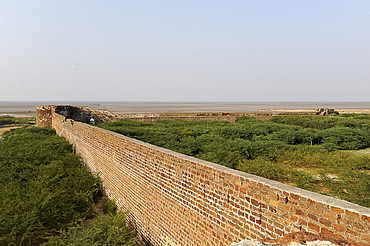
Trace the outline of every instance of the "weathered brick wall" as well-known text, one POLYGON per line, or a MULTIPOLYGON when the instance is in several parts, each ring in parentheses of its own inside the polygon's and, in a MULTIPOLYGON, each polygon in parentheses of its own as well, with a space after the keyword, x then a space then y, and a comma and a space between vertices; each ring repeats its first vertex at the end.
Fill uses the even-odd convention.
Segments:
POLYGON ((280 237, 285 234, 297 231, 337 235, 351 242, 360 242, 366 245, 370 244, 370 209, 344 201, 318 194, 238 171, 219 165, 187 156, 102 129, 68 119, 54 113, 52 119, 52 125, 60 135, 65 137, 74 145, 76 152, 80 153, 92 172, 99 174, 109 198, 116 200, 119 207, 130 211, 130 220, 136 224, 142 235, 151 241, 153 245, 227 245, 245 238, 253 238, 261 240, 280 237))

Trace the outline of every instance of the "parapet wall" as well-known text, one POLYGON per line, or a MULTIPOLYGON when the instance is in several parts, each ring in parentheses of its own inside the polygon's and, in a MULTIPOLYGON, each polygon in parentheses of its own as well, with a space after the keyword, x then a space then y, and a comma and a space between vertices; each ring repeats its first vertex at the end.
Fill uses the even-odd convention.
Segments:
POLYGON ((227 245, 245 238, 253 238, 263 241, 269 238, 275 239, 296 231, 305 231, 317 234, 331 234, 353 243, 355 242, 370 246, 370 209, 341 200, 325 196, 238 171, 219 165, 184 155, 115 133, 73 120, 56 113, 53 109, 49 122, 59 135, 64 136, 81 156, 92 172, 97 173, 102 179, 108 198, 115 199, 119 207, 130 211, 129 219, 135 224, 142 235, 154 245, 227 245))

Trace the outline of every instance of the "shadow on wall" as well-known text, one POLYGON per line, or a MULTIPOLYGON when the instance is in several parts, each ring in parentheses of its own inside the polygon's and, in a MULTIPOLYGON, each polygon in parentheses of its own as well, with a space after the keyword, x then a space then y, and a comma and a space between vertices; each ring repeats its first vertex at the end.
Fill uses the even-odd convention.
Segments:
POLYGON ((68 119, 73 119, 73 120, 85 123, 90 123, 91 121, 89 120, 94 119, 95 123, 101 123, 102 121, 99 117, 91 112, 86 110, 86 107, 77 107, 68 105, 64 105, 60 106, 61 105, 57 106, 56 105, 55 112, 67 118, 68 119))

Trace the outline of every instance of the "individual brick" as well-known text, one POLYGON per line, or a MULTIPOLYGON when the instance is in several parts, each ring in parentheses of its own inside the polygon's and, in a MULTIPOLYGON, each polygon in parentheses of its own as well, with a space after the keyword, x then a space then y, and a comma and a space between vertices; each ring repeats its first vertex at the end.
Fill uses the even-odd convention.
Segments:
POLYGON ((296 209, 295 210, 295 214, 297 215, 304 216, 305 215, 304 212, 300 211, 302 210, 296 209))
POLYGON ((275 233, 280 236, 283 236, 283 231, 276 228, 275 229, 275 233))
POLYGON ((338 216, 337 214, 333 214, 326 211, 324 211, 323 214, 323 216, 331 219, 335 220, 339 217, 338 216))
POLYGON ((273 193, 269 193, 269 195, 268 193, 269 197, 275 200, 278 200, 279 198, 279 196, 277 194, 273 193))
POLYGON ((322 218, 319 220, 320 223, 328 227, 332 226, 331 225, 331 222, 328 220, 326 220, 322 218))
POLYGON ((256 206, 259 206, 259 202, 257 200, 253 199, 251 199, 251 203, 256 206))
POLYGON ((305 220, 299 219, 298 224, 300 225, 307 226, 307 222, 305 220))
POLYGON ((332 212, 337 214, 340 215, 345 212, 344 211, 344 210, 340 208, 334 207, 332 207, 331 210, 332 212))
POLYGON ((359 218, 359 214, 354 212, 352 212, 348 210, 347 209, 345 213, 350 216, 355 218, 359 218))
POLYGON ((278 207, 278 201, 274 200, 270 200, 270 204, 275 207, 278 207))
POLYGON ((316 202, 310 199, 308 199, 308 201, 311 205, 315 205, 316 203, 316 202))
POLYGON ((340 224, 334 224, 334 228, 336 231, 343 232, 345 230, 344 227, 340 224))
POLYGON ((290 210, 290 205, 289 204, 285 204, 279 203, 278 208, 282 210, 287 211, 289 212, 290 210))
POLYGON ((318 215, 321 214, 321 210, 313 206, 309 207, 308 211, 310 212, 318 215))
POLYGON ((318 220, 317 216, 316 216, 312 214, 309 214, 306 216, 315 221, 319 221, 318 220))
POLYGON ((297 222, 298 221, 298 217, 292 215, 290 218, 293 222, 297 222))
POLYGON ((279 228, 281 229, 285 228, 283 227, 285 226, 277 222, 274 222, 274 225, 279 228))
POLYGON ((308 209, 308 205, 303 203, 299 203, 298 206, 300 208, 304 210, 308 209))
POLYGON ((309 228, 316 231, 316 232, 320 232, 320 226, 317 225, 313 223, 309 222, 308 225, 309 228))
POLYGON ((333 232, 323 227, 321 229, 321 233, 325 235, 333 235, 333 232))
POLYGON ((244 194, 246 194, 246 189, 244 187, 240 187, 240 192, 244 194))
POLYGON ((299 200, 300 196, 298 195, 296 195, 292 193, 290 193, 290 197, 291 197, 296 200, 299 200))

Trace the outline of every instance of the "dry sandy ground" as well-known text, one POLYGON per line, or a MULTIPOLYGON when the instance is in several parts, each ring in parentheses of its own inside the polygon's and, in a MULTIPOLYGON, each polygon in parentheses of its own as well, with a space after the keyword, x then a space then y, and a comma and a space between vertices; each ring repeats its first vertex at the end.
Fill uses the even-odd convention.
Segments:
POLYGON ((331 104, 315 103, 120 103, 114 104, 105 103, 88 105, 94 109, 105 109, 117 114, 140 113, 178 112, 217 112, 240 113, 267 112, 265 113, 278 112, 314 112, 315 107, 332 108, 339 110, 340 113, 370 113, 370 103, 335 103, 331 104))
MULTIPOLYGON (((257 111, 264 112, 315 112, 315 110, 299 109, 260 109, 257 111)), ((351 113, 360 114, 370 114, 370 109, 334 109, 336 110, 341 114, 353 114, 351 113)))
MULTIPOLYGON (((29 126, 29 124, 14 124, 10 125, 1 125, 0 128, 0 135, 1 137, 3 133, 9 130, 25 126, 29 126)), ((21 115, 23 116, 14 116, 17 117, 24 118, 25 115, 21 115)), ((31 123, 33 124, 35 123, 34 119, 31 123)), ((31 115, 29 116, 25 116, 28 117, 35 117, 31 115)))
POLYGON ((22 125, 16 125, 18 126, 4 127, 0 128, 0 136, 2 136, 2 134, 6 131, 17 128, 24 126, 22 125))
POLYGON ((364 114, 370 114, 370 109, 338 109, 338 112, 341 114, 346 113, 351 114, 349 113, 364 114))

